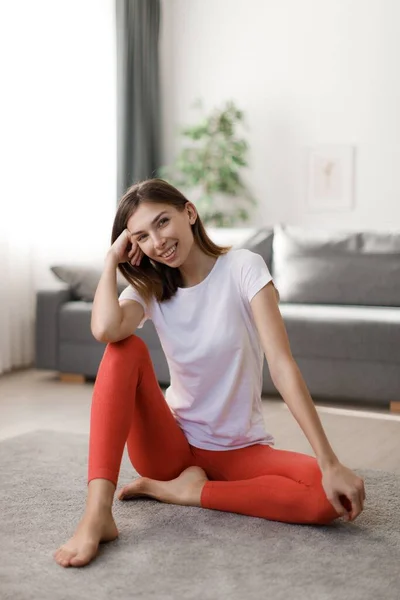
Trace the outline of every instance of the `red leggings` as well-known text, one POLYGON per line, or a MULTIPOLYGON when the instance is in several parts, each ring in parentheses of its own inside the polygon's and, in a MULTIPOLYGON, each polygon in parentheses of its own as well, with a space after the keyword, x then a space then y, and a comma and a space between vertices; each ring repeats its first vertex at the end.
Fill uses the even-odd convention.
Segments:
POLYGON ((146 343, 135 334, 119 342, 108 344, 101 362, 94 388, 91 412, 88 479, 103 478, 117 484, 123 452, 126 443, 132 465, 141 476, 166 481, 178 477, 183 470, 193 465, 202 467, 211 481, 206 482, 201 495, 201 506, 205 508, 236 513, 289 523, 328 524, 339 516, 328 500, 321 484, 322 475, 315 458, 304 454, 275 449, 269 445, 256 444, 243 448, 224 451, 205 450, 190 445, 168 406, 157 380, 146 343))

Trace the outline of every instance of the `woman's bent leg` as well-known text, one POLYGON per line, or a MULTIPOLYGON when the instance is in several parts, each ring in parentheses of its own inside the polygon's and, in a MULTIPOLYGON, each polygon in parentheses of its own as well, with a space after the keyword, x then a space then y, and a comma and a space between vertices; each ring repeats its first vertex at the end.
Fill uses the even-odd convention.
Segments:
POLYGON ((154 479, 169 480, 177 476, 187 467, 194 464, 189 444, 171 412, 156 378, 149 351, 144 341, 134 335, 119 342, 107 345, 100 367, 94 389, 91 412, 88 481, 97 478, 110 479, 116 486, 125 443, 127 442, 129 456, 134 467, 140 475, 154 479))
POLYGON ((88 476, 88 492, 85 512, 72 538, 53 555, 57 563, 65 567, 86 565, 95 557, 100 541, 112 541, 119 535, 111 510, 125 444, 128 439, 128 451, 133 465, 142 475, 167 480, 178 476, 180 472, 193 463, 190 446, 168 407, 157 381, 146 344, 138 336, 131 336, 125 340, 107 346, 100 365, 94 388, 91 411, 88 476))
POLYGON ((201 498, 202 507, 254 516, 288 523, 319 524, 327 524, 340 517, 327 498, 321 483, 322 475, 315 458, 304 454, 282 450, 278 450, 266 445, 255 445, 232 451, 216 452, 195 449, 198 464, 212 473, 212 479, 221 479, 217 481, 209 481, 204 486, 201 498))

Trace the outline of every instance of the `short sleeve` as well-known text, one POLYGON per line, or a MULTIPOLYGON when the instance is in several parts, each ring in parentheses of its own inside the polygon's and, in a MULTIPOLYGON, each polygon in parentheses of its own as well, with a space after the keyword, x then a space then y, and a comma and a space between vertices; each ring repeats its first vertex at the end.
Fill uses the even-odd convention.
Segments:
POLYGON ((144 315, 142 319, 138 325, 138 329, 142 328, 146 320, 150 319, 150 315, 145 302, 139 293, 130 285, 123 290, 119 296, 119 300, 134 300, 140 303, 144 310, 144 315))
POLYGON ((243 297, 245 299, 250 303, 253 297, 268 283, 273 280, 272 276, 262 256, 247 249, 242 249, 243 255, 241 261, 241 280, 240 280, 243 297))

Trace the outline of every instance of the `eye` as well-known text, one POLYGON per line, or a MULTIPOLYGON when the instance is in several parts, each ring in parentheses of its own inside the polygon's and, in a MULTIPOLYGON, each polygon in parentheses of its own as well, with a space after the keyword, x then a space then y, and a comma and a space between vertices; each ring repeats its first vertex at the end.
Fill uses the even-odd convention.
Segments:
MULTIPOLYGON (((167 218, 163 218, 159 220, 158 225, 159 225, 164 221, 168 222, 170 220, 167 218)), ((141 241, 144 236, 145 238, 145 235, 141 235, 138 239, 137 237, 137 241, 141 241)))

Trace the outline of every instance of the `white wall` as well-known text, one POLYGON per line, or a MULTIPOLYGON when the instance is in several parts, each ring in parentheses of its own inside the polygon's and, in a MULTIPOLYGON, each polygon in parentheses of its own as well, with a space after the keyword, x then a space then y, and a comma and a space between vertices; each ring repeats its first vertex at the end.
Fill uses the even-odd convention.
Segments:
POLYGON ((64 2, 49 0, 21 0, 0 3, 0 49, 2 68, 1 126, 2 174, 0 186, 3 225, 15 231, 13 243, 30 248, 36 288, 51 287, 56 281, 48 266, 55 263, 98 260, 108 249, 116 203, 115 13, 114 0, 71 0, 64 2))
POLYGON ((198 97, 202 97, 207 110, 232 98, 244 110, 249 129, 247 136, 250 146, 250 168, 245 177, 261 204, 250 224, 282 222, 301 225, 358 228, 400 229, 400 121, 400 70, 397 63, 400 52, 400 2, 396 0, 163 0, 162 39, 162 67, 164 110, 164 160, 169 162, 178 148, 176 127, 191 122, 197 115, 189 106, 198 97), (354 144, 356 149, 355 209, 344 212, 312 212, 306 205, 306 181, 307 147, 318 144, 354 144))

